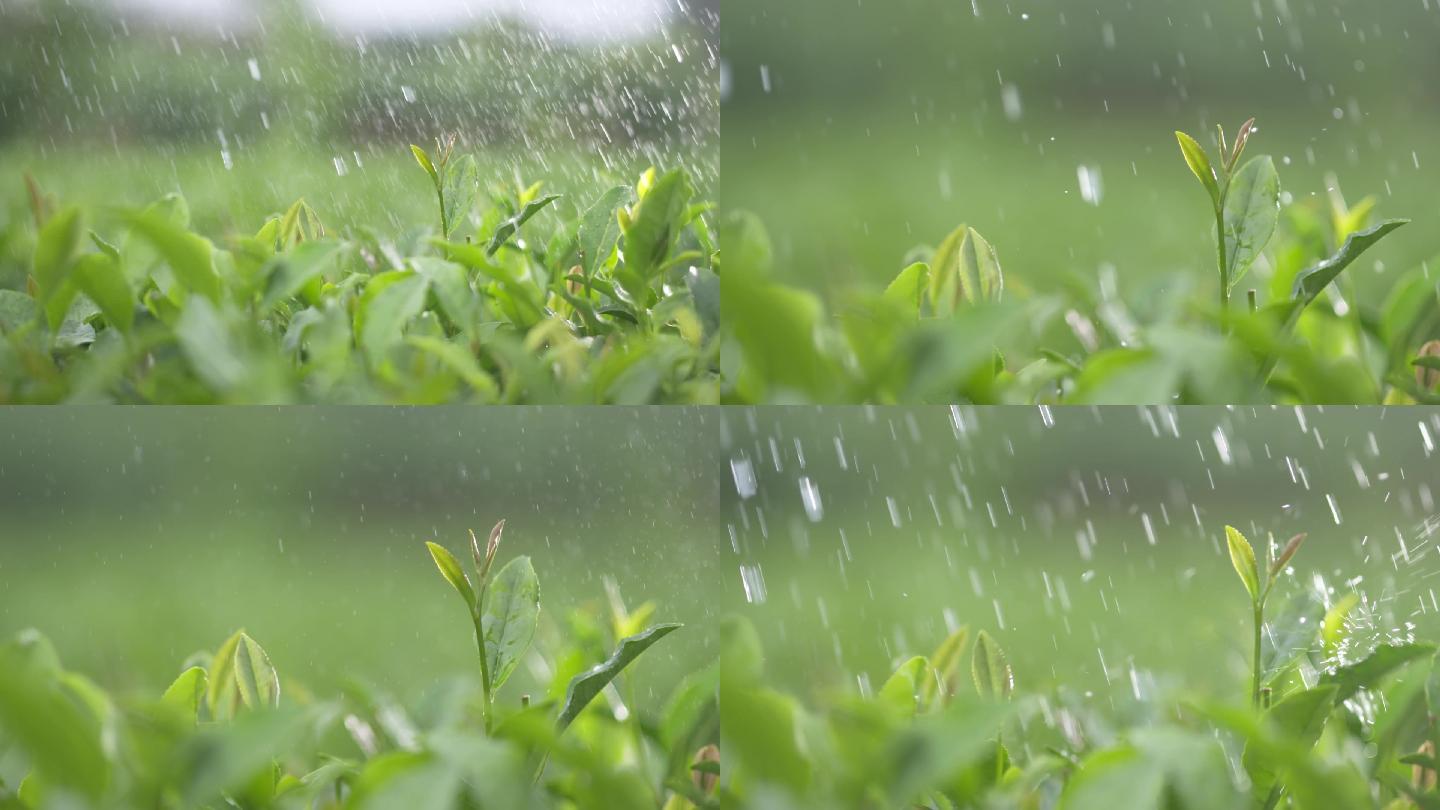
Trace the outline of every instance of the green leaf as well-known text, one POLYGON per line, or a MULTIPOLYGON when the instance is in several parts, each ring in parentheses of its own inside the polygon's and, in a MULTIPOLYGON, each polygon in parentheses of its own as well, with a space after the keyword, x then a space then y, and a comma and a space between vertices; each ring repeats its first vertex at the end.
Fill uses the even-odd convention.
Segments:
POLYGON ((1336 702, 1347 700, 1361 690, 1375 688, 1387 676, 1409 663, 1435 654, 1436 646, 1429 644, 1404 644, 1400 645, 1379 645, 1370 655, 1360 662, 1346 666, 1324 675, 1320 681, 1321 685, 1333 684, 1337 687, 1336 702))
POLYGON ((427 173, 430 177, 437 191, 441 190, 441 183, 439 175, 433 163, 427 153, 421 147, 412 144, 410 148, 418 163, 427 173))
POLYGON ((1337 652, 1346 632, 1345 621, 1349 614, 1359 603, 1359 596, 1351 591, 1340 598, 1326 611, 1321 624, 1321 638, 1326 656, 1333 656, 1337 652))
POLYGON ((42 636, 30 630, 15 641, 0 646, 0 737, 24 753, 34 770, 46 784, 67 788, 90 799, 89 806, 95 806, 105 788, 110 768, 102 742, 102 726, 86 705, 65 688, 54 650, 42 636))
POLYGON ((463 218, 469 217, 474 205, 474 201, 479 189, 478 171, 474 157, 467 154, 458 161, 449 163, 445 166, 442 192, 443 208, 443 230, 442 237, 446 239, 461 226, 463 218))
POLYGON ((274 708, 279 705, 280 689, 278 675, 262 647, 242 631, 235 649, 234 669, 238 693, 243 704, 250 708, 274 708))
POLYGON ((578 243, 583 273, 588 277, 593 276, 612 253, 619 236, 619 226, 615 213, 617 208, 629 202, 631 193, 627 186, 616 186, 603 193, 582 215, 578 233, 578 243))
POLYGON ((1165 774, 1131 745, 1102 750, 1087 758, 1066 785, 1058 806, 1059 810, 1110 810, 1121 807, 1131 810, 1161 810, 1165 774))
POLYGON ((244 633, 243 630, 235 633, 222 644, 212 659, 208 675, 209 690, 207 700, 210 716, 217 718, 227 716, 233 707, 231 704, 238 699, 236 680, 234 672, 236 650, 244 633))
POLYGON ((37 302, 31 297, 21 292, 10 290, 0 290, 0 334, 6 334, 11 333, 35 321, 39 310, 37 302))
POLYGON ((962 625, 949 635, 937 648, 930 658, 933 676, 921 684, 920 695, 922 706, 929 706, 937 701, 943 703, 953 697, 955 692, 963 654, 968 644, 970 631, 968 625, 962 625))
POLYGON ((395 271, 372 277, 361 298, 357 312, 356 332, 361 345, 376 365, 383 362, 393 347, 400 342, 405 325, 424 309, 428 288, 427 278, 419 274, 395 271))
POLYGON ((520 555, 506 564, 487 587, 483 609, 481 615, 491 692, 499 689, 512 673, 532 641, 538 620, 540 592, 538 578, 529 557, 520 555))
POLYGON ((1248 161, 1231 179, 1223 202, 1224 243, 1229 273, 1229 285, 1231 290, 1247 272, 1273 234, 1279 215, 1279 178, 1270 156, 1261 156, 1248 161))
POLYGON ((921 685, 932 679, 929 661, 923 656, 914 656, 897 668, 885 682, 878 694, 878 700, 899 710, 906 716, 914 715, 917 707, 917 697, 921 685))
POLYGON ((501 223, 496 229, 486 249, 487 255, 494 255, 518 230, 527 221, 544 208, 559 199, 559 195, 550 195, 527 203, 519 213, 501 223))
MULTIPOLYGON (((1287 695, 1265 712, 1264 720, 1280 738, 1286 739, 1306 750, 1313 748, 1320 736, 1327 720, 1336 703, 1337 688, 1333 685, 1324 685, 1311 689, 1305 689, 1287 695)), ((1281 776, 1281 764, 1262 750, 1246 746, 1241 760, 1254 783, 1258 795, 1265 795, 1281 776)))
POLYGON ((1255 555, 1250 542, 1236 528, 1226 525, 1225 531, 1231 562, 1251 597, 1253 603, 1258 603, 1260 596, 1260 589, 1255 555))
POLYGON ((1392 231, 1408 223, 1409 219, 1389 219, 1366 230, 1351 234, 1337 253, 1299 276, 1296 280, 1292 297, 1302 308, 1308 305, 1358 257, 1392 231))
POLYGON ((882 297, 903 307, 908 314, 913 310, 915 316, 919 317, 923 294, 928 285, 930 267, 922 262, 917 262, 908 266, 897 275, 885 289, 882 297))
POLYGON ((270 309, 280 302, 291 298, 333 266, 342 246, 339 242, 323 240, 319 241, 304 241, 282 255, 276 256, 270 269, 262 304, 263 309, 270 309))
POLYGON ((474 355, 464 346, 431 336, 410 335, 405 338, 406 343, 437 359, 474 391, 484 397, 493 398, 499 396, 499 387, 493 378, 481 368, 474 355))
POLYGON ((562 731, 567 728, 588 704, 623 670, 648 648, 665 636, 683 625, 676 623, 667 623, 654 626, 641 633, 623 639, 608 659, 571 679, 557 722, 557 728, 562 731))
POLYGON ((196 375, 217 391, 227 392, 239 389, 249 376, 250 362, 239 341, 232 335, 229 323, 220 310, 207 299, 193 295, 188 301, 174 329, 176 338, 196 375))
POLYGON ((208 688, 208 678, 205 670, 198 666, 193 666, 181 673, 164 692, 161 699, 162 703, 176 708, 197 721, 202 718, 202 709, 206 707, 205 699, 208 688))
POLYGON ((1008 699, 1013 691, 1013 673, 1006 657, 1000 647, 988 633, 982 630, 978 633, 972 659, 972 674, 977 690, 983 697, 1001 700, 1008 699))
POLYGON ((1185 160, 1192 172, 1205 188, 1211 199, 1213 207, 1218 209, 1220 205, 1220 191, 1216 175, 1204 150, 1192 137, 1180 131, 1175 132, 1176 137, 1185 160))
POLYGON ((976 765, 997 752, 996 740, 1004 723, 1014 711, 1010 704, 976 701, 972 698, 952 705, 944 711, 921 716, 881 742, 885 748, 875 752, 891 801, 880 806, 904 808, 916 806, 923 794, 939 786, 954 783, 963 771, 976 765))
POLYGON ((76 289, 68 283, 75 253, 79 246, 83 228, 81 216, 78 208, 70 207, 51 217, 41 229, 36 239, 32 270, 38 291, 38 299, 46 314, 49 327, 54 331, 63 320, 76 289))
POLYGON ((181 284, 188 290, 199 294, 216 303, 221 300, 222 292, 221 283, 215 267, 213 245, 209 240, 190 232, 157 214, 148 211, 140 214, 129 214, 124 217, 134 231, 150 243, 165 261, 181 284))
MULTIPOLYGON (((647 283, 660 272, 684 224, 684 217, 694 192, 687 173, 680 169, 675 169, 659 177, 634 207, 628 224, 623 228, 625 269, 642 283, 647 283)), ((631 289, 632 294, 638 294, 637 290, 631 289)))
POLYGON ((468 612, 475 613, 475 593, 468 578, 462 568, 458 560, 444 547, 436 543, 427 541, 426 545, 437 567, 442 575, 465 602, 468 612))
POLYGON ((800 746, 800 729, 808 719, 795 699, 789 696, 772 690, 739 685, 722 675, 720 691, 720 713, 721 737, 727 747, 725 757, 733 756, 753 784, 783 786, 799 796, 810 783, 814 767, 800 746))
POLYGON ((105 253, 83 255, 74 265, 73 275, 77 285, 99 308, 111 325, 122 333, 128 334, 133 326, 136 302, 132 291, 115 258, 105 253))
POLYGON ((942 317, 952 315, 964 304, 999 301, 1003 290, 1003 275, 993 248, 974 229, 961 225, 943 240, 932 258, 930 270, 930 295, 935 314, 942 317))

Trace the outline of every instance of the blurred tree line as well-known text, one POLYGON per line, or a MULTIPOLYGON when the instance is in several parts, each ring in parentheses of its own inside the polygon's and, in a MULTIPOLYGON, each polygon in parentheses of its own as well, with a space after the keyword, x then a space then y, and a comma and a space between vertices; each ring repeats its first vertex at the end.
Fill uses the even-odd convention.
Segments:
POLYGON ((1217 103, 1237 97, 1279 105, 1345 106, 1354 98, 1364 107, 1434 104, 1440 97, 1434 78, 1440 70, 1440 14, 1433 2, 1368 3, 1361 0, 1210 0, 1088 0, 1082 3, 1017 3, 1006 0, 889 0, 885 2, 835 3, 831 0, 729 0, 721 48, 735 79, 726 114, 754 109, 792 109, 810 103, 829 108, 882 99, 923 109, 933 106, 973 109, 976 100, 997 108, 1001 84, 1018 86, 1026 108, 1081 113, 1132 106, 1140 111, 1217 103), (770 79, 769 93, 760 78, 762 65, 770 79))
POLYGON ((440 132, 457 132, 468 145, 516 144, 527 147, 556 140, 586 144, 705 142, 718 134, 718 1, 700 0, 683 5, 664 31, 644 40, 595 44, 567 42, 516 21, 435 35, 356 36, 346 39, 312 19, 299 0, 276 0, 265 5, 255 24, 242 30, 171 29, 65 0, 39 0, 33 3, 0 3, 0 138, 26 135, 44 140, 87 139, 121 143, 166 140, 225 141, 233 146, 277 131, 301 138, 428 140, 440 132))

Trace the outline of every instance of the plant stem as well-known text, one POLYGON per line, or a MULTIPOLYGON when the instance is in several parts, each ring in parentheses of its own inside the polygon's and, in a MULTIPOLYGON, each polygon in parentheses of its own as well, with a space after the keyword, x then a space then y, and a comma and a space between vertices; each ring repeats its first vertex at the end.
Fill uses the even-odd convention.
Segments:
POLYGON ((1252 666, 1252 704, 1256 709, 1260 709, 1261 677, 1261 649, 1263 618, 1263 603, 1256 601, 1253 608, 1253 643, 1252 666))
POLYGON ((1230 295, 1230 275, 1226 257, 1224 237, 1223 204, 1215 209, 1217 229, 1217 258, 1220 282, 1220 301, 1222 314, 1228 310, 1230 295))
POLYGON ((482 696, 482 719, 485 733, 488 737, 491 732, 491 704, 490 679, 481 618, 477 611, 472 611, 472 620, 475 632, 477 648, 480 660, 482 696))

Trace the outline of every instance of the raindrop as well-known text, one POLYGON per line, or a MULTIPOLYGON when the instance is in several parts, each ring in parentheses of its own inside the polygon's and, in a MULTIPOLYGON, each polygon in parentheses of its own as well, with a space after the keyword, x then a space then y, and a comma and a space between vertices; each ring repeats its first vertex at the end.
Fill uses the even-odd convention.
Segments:
POLYGON ((806 515, 811 522, 818 522, 823 516, 823 508, 819 489, 810 477, 802 477, 799 481, 799 487, 806 515))
POLYGON ((731 459, 732 475, 737 492, 742 499, 747 499, 754 496, 757 490, 757 482, 753 466, 748 458, 731 459))
POLYGON ((1004 113, 1007 119, 1013 122, 1021 119, 1023 113, 1020 93, 1017 85, 1011 84, 1004 84, 1001 88, 1001 100, 1004 113))
POLYGON ((1098 206, 1103 194, 1103 188, 1100 170, 1098 166, 1089 166, 1082 164, 1077 167, 1077 175, 1081 197, 1085 202, 1098 206))

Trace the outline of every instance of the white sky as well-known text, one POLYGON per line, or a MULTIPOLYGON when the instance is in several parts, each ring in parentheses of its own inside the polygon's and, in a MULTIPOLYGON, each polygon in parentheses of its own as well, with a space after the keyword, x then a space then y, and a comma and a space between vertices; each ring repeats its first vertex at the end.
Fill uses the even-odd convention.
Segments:
MULTIPOLYGON (((318 15, 337 30, 349 32, 432 31, 505 16, 519 17, 564 37, 589 40, 633 37, 651 32, 669 15, 669 0, 304 0, 318 15)), ((264 4, 249 0, 108 0, 109 4, 177 21, 205 25, 229 22, 239 24, 253 17, 254 9, 264 4)))

